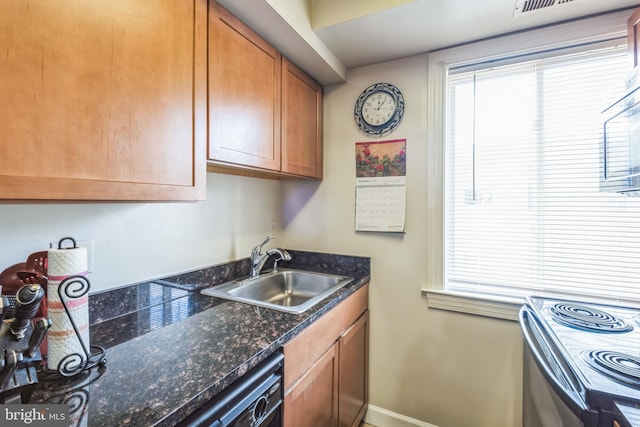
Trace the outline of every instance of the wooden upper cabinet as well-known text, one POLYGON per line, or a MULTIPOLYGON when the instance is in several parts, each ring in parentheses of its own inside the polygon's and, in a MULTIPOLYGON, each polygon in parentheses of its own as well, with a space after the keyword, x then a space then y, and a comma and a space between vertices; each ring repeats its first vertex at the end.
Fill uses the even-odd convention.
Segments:
POLYGON ((629 55, 631 62, 632 67, 637 67, 640 63, 640 26, 639 28, 640 20, 640 8, 637 8, 627 22, 627 38, 629 51, 629 55))
POLYGON ((242 22, 216 2, 209 2, 209 141, 208 150, 209 170, 254 175, 266 177, 322 177, 322 87, 287 60, 272 46, 242 22))
POLYGON ((0 199, 23 200, 197 200, 205 197, 206 159, 206 0, 111 0, 107 2, 72 0, 23 0, 0 2, 0 67, 2 74, 0 81, 0 199))
POLYGON ((322 155, 323 157, 322 136, 322 87, 284 57, 282 63, 282 171, 294 174, 321 179, 323 170, 322 155))
POLYGON ((215 2, 210 3, 209 18, 209 159, 267 169, 280 170, 280 125, 281 55, 271 46, 240 21, 215 2))

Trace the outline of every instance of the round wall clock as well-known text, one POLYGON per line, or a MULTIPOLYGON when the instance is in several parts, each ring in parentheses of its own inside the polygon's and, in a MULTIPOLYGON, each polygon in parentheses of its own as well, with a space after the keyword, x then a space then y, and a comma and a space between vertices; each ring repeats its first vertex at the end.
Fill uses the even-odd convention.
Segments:
POLYGON ((356 101, 354 111, 354 116, 357 126, 366 134, 372 136, 381 136, 394 130, 399 124, 402 118, 404 111, 404 99, 402 94, 397 87, 389 83, 375 83, 364 90, 360 95, 356 101))

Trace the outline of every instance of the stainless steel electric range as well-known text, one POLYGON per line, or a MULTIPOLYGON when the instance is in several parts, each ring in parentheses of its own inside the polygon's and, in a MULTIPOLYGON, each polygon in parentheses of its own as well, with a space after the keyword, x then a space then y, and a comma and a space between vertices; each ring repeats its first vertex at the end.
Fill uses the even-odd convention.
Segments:
POLYGON ((525 340, 523 390, 523 427, 640 427, 637 423, 640 412, 640 309, 636 308, 540 297, 529 297, 520 311, 520 324, 525 340))

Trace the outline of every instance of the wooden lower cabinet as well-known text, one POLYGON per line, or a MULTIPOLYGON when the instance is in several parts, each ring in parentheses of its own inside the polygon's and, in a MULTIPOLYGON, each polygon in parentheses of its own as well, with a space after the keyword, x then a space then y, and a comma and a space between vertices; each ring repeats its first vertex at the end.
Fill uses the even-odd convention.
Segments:
POLYGON ((338 342, 339 346, 339 407, 339 427, 357 427, 364 416, 368 399, 368 323, 368 310, 342 335, 338 342))
POLYGON ((285 395, 284 404, 285 408, 284 415, 284 426, 323 426, 330 427, 338 425, 338 390, 339 356, 338 344, 336 341, 303 376, 295 386, 285 395))
POLYGON ((358 426, 365 414, 368 396, 368 285, 365 285, 306 329, 282 348, 285 357, 284 374, 285 393, 284 404, 284 427, 290 427, 343 427, 358 426))

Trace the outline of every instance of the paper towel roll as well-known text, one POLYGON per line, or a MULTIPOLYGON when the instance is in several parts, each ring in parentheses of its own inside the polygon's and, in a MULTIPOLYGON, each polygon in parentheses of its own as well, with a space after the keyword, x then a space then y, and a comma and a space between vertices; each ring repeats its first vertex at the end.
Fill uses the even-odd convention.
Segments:
MULTIPOLYGON (((47 296, 48 312, 52 325, 47 334, 48 340, 47 367, 52 370, 57 370, 60 361, 68 355, 76 353, 80 356, 77 363, 86 361, 86 355, 80 340, 76 334, 69 318, 64 308, 58 292, 59 287, 62 281, 71 276, 87 276, 87 252, 86 247, 74 247, 66 249, 49 249, 48 254, 48 277, 47 296)), ((80 338, 84 343, 85 347, 89 352, 89 330, 88 293, 78 298, 69 298, 63 294, 63 299, 80 334, 80 338)))
POLYGON ((48 269, 47 274, 50 280, 56 281, 60 281, 69 276, 76 275, 86 275, 88 271, 87 247, 75 247, 66 249, 49 249, 48 254, 48 269))

